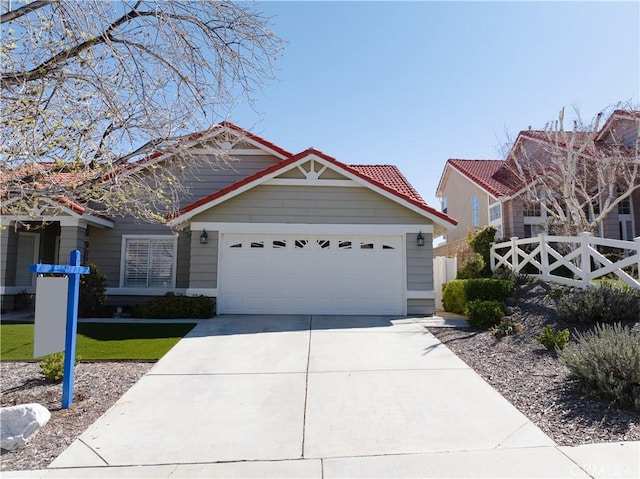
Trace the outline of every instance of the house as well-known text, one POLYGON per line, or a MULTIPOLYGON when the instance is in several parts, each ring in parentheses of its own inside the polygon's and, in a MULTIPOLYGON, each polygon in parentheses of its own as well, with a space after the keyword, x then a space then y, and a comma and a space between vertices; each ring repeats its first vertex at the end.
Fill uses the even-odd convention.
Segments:
MULTIPOLYGON (((520 132, 506 160, 449 159, 446 163, 438 185, 436 195, 441 201, 441 211, 456 218, 459 222, 456 227, 446 232, 446 243, 436 248, 435 255, 461 256, 465 250, 468 235, 487 226, 493 226, 497 229, 499 238, 517 237, 522 238, 531 237, 547 230, 548 218, 540 203, 527 200, 525 183, 514 173, 526 158, 535 158, 538 165, 544 166, 546 157, 553 148, 567 148, 559 136, 547 131, 526 130, 520 132)), ((614 145, 629 149, 629 153, 637 155, 639 111, 616 110, 610 116, 590 144, 586 145, 594 136, 587 133, 575 132, 566 133, 576 149, 584 144, 586 153, 592 155, 596 164, 598 150, 603 150, 614 145)), ((631 240, 640 234, 640 187, 607 216, 596 233, 600 236, 615 239, 631 240)))
POLYGON ((230 168, 212 170, 209 166, 193 167, 187 182, 191 194, 181 199, 181 209, 164 224, 141 223, 132 217, 110 218, 90 214, 83 206, 61 198, 48 200, 50 208, 43 206, 38 223, 25 218, 2 216, 2 253, 1 262, 3 307, 9 308, 17 294, 33 292, 34 280, 27 267, 35 261, 66 263, 70 250, 77 248, 84 252, 84 263, 94 263, 107 278, 107 292, 110 304, 134 304, 168 292, 215 297, 217 313, 430 315, 434 310, 432 238, 455 226, 455 219, 429 206, 394 165, 349 165, 313 148, 294 154, 227 121, 197 135, 196 153, 206 155, 222 149, 236 160, 230 168))

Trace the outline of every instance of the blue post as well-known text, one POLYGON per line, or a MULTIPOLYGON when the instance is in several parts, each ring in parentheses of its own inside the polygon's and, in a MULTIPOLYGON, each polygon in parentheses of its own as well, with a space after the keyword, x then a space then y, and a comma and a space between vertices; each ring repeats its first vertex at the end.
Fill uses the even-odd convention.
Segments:
MULTIPOLYGON (((73 401, 73 389, 76 352, 76 340, 79 292, 80 274, 76 273, 72 273, 68 275, 69 281, 68 288, 66 326, 65 349, 63 379, 62 400, 62 408, 66 409, 70 407, 73 401)), ((79 250, 74 250, 70 252, 70 266, 80 266, 81 258, 81 254, 79 250)))
POLYGON ((73 391, 77 325, 79 294, 80 274, 89 274, 90 268, 81 266, 81 254, 79 250, 74 250, 70 252, 70 265, 34 264, 30 266, 30 271, 34 273, 51 273, 66 274, 68 278, 67 311, 66 318, 65 350, 63 376, 62 408, 66 409, 70 407, 73 401, 73 391))

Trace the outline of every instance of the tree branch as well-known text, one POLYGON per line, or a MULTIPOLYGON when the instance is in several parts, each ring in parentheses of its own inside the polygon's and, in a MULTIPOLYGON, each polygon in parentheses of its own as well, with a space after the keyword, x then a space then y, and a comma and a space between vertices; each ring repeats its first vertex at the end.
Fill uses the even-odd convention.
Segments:
POLYGON ((141 2, 140 0, 130 11, 109 25, 102 33, 76 45, 60 52, 44 62, 28 71, 3 73, 0 79, 3 87, 21 84, 21 83, 41 79, 54 70, 62 63, 70 58, 76 57, 82 52, 95 46, 106 42, 112 32, 119 26, 131 20, 140 16, 136 9, 141 2))
POLYGON ((14 10, 4 13, 0 17, 0 23, 4 24, 5 22, 9 22, 28 14, 38 9, 48 5, 52 3, 57 3, 58 0, 36 0, 32 2, 14 10))

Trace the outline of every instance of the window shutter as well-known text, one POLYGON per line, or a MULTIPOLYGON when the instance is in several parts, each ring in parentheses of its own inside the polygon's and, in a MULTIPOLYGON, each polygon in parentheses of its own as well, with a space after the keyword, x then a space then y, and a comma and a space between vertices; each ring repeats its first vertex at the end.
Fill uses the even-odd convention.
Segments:
POLYGON ((149 287, 161 287, 165 288, 172 287, 173 271, 174 240, 151 240, 150 249, 151 260, 149 280, 149 287))
POLYGON ((143 239, 129 239, 126 243, 126 259, 125 282, 125 287, 146 287, 148 278, 149 252, 149 240, 143 239))

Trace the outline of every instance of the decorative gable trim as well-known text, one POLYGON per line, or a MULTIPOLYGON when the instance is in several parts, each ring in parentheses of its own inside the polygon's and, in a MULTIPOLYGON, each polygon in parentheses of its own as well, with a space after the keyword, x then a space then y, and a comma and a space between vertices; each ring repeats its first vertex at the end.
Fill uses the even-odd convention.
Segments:
POLYGON ((322 178, 323 173, 327 171, 329 165, 322 162, 317 162, 312 156, 311 160, 300 164, 295 168, 302 174, 302 178, 283 178, 277 177, 262 183, 268 185, 301 186, 322 186, 345 187, 363 187, 363 185, 350 179, 336 179, 322 178))
MULTIPOLYGON (((48 205, 38 209, 37 214, 40 216, 34 217, 30 216, 2 215, 3 222, 26 222, 30 221, 59 222, 61 226, 85 226, 88 224, 98 227, 105 228, 114 228, 114 223, 110 218, 87 213, 85 208, 66 198, 59 198, 55 199, 42 197, 40 201, 48 205)), ((8 201, 11 202, 18 201, 18 198, 14 198, 8 201)))
POLYGON ((255 187, 274 180, 278 176, 285 172, 309 162, 312 166, 309 170, 301 169, 306 178, 294 179, 281 178, 280 180, 293 180, 305 186, 316 182, 329 187, 331 181, 349 181, 357 186, 366 187, 383 196, 430 220, 436 225, 443 229, 448 229, 457 224, 455 220, 427 205, 404 195, 325 154, 315 149, 308 149, 290 158, 254 174, 234 184, 220 190, 185 207, 172 219, 168 223, 170 227, 175 227, 186 222, 194 216, 255 187), (328 168, 334 169, 348 180, 323 180, 317 177, 328 168))

